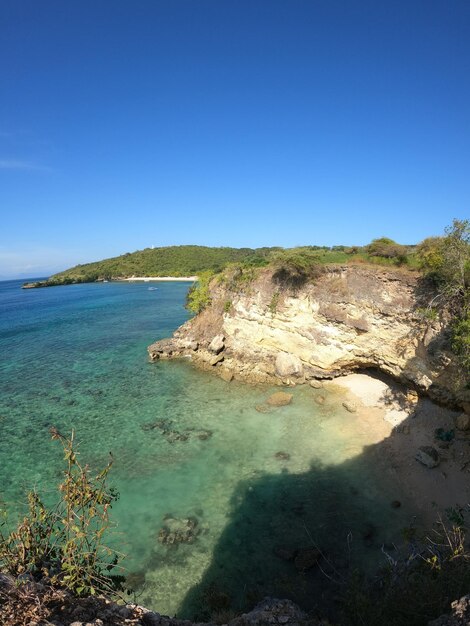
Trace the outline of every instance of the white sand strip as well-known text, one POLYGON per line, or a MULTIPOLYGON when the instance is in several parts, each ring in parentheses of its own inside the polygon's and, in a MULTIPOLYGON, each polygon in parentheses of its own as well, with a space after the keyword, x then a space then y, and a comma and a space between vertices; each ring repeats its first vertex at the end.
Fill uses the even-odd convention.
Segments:
POLYGON ((333 383, 338 386, 344 387, 357 396, 365 406, 373 407, 376 406, 383 406, 384 400, 389 387, 386 383, 365 374, 358 374, 354 373, 346 376, 334 379, 333 383))
POLYGON ((391 402, 391 393, 393 388, 389 385, 381 380, 365 374, 354 373, 343 377, 339 377, 333 380, 330 384, 345 388, 357 397, 364 406, 379 408, 385 410, 384 419, 393 426, 397 426, 403 422, 409 417, 410 411, 405 408, 400 407, 397 403, 391 402))
POLYGON ((137 277, 133 276, 133 277, 123 279, 124 281, 133 282, 149 282, 153 281, 160 282, 193 282, 198 280, 198 276, 180 277, 173 277, 169 276, 159 277, 137 277))

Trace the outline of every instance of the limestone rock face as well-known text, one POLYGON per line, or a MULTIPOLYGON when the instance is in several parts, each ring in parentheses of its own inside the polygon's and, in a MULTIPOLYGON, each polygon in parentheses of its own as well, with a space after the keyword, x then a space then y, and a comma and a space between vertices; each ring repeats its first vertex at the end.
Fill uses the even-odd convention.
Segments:
POLYGON ((359 369, 374 368, 392 376, 412 388, 442 403, 461 407, 467 414, 470 409, 470 390, 456 389, 456 382, 462 376, 450 347, 446 320, 425 320, 420 312, 433 296, 430 288, 422 285, 416 273, 388 269, 350 266, 328 266, 321 277, 293 291, 287 287, 281 288, 276 283, 271 270, 263 270, 255 281, 244 288, 227 286, 229 281, 211 287, 212 305, 177 330, 172 339, 158 342, 148 348, 151 359, 185 356, 202 368, 220 373, 232 370, 234 378, 256 383, 293 384, 330 378, 359 369), (212 368, 214 356, 224 354, 224 367, 212 368), (226 301, 231 301, 230 311, 223 311, 226 301), (272 301, 275 295, 277 304, 273 312, 272 301))

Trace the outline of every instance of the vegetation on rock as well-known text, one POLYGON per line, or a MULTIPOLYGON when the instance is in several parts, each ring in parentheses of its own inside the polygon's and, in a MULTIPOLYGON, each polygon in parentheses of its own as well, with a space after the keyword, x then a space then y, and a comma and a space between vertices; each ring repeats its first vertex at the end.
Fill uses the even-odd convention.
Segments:
MULTIPOLYGON (((52 438, 62 443, 66 465, 63 482, 59 486, 60 497, 57 503, 48 508, 34 490, 28 494, 28 511, 15 530, 5 532, 0 529, 0 571, 24 582, 37 581, 67 590, 77 596, 86 596, 117 591, 123 582, 123 577, 115 574, 120 558, 119 554, 104 543, 106 533, 110 528, 109 512, 118 494, 106 484, 112 463, 112 459, 102 471, 94 476, 88 466, 80 464, 74 444, 74 435, 67 439, 55 429, 51 429, 52 438)), ((3 527, 7 526, 6 510, 4 516, 3 527)))
POLYGON ((418 247, 417 253, 420 265, 426 276, 436 284, 437 294, 430 306, 437 306, 447 309, 451 315, 452 348, 459 357, 461 362, 467 373, 470 373, 470 222, 466 220, 454 220, 452 226, 446 228, 444 237, 435 237, 424 240, 418 247))
POLYGON ((365 247, 366 252, 372 257, 381 257, 385 259, 394 259, 401 263, 406 263, 410 252, 410 247, 401 245, 386 237, 381 237, 383 238, 375 239, 365 247))
POLYGON ((387 564, 372 583, 356 571, 345 583, 345 589, 341 599, 344 624, 355 626, 366 624, 380 624, 384 626, 423 626, 431 620, 448 611, 451 601, 467 593, 470 586, 470 556, 467 539, 467 528, 464 509, 458 507, 447 511, 447 520, 439 519, 430 532, 418 532, 415 527, 404 528, 404 538, 408 541, 400 556, 391 556, 383 549, 387 557, 387 564))
POLYGON ((273 280, 276 284, 296 289, 300 288, 307 282, 319 277, 323 271, 323 266, 318 256, 314 251, 307 249, 292 249, 279 252, 272 258, 271 264, 274 270, 273 276, 273 280))
POLYGON ((188 292, 186 306, 188 310, 195 314, 199 313, 207 307, 211 302, 210 290, 209 288, 210 282, 214 274, 212 271, 206 271, 199 274, 197 283, 190 288, 188 292))

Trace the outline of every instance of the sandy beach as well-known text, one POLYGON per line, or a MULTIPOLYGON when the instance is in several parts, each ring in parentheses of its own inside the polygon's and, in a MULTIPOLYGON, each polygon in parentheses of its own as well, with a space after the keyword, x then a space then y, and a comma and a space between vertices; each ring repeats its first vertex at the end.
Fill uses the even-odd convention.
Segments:
POLYGON ((436 521, 438 514, 450 508, 465 507, 470 503, 470 465, 467 460, 470 443, 470 431, 460 432, 455 426, 455 418, 459 413, 434 404, 427 397, 420 397, 414 404, 398 403, 398 399, 407 393, 400 385, 364 374, 352 374, 324 383, 325 388, 340 387, 348 391, 348 401, 357 406, 357 415, 377 440, 382 439, 380 444, 381 453, 387 458, 389 471, 397 476, 402 487, 402 497, 412 499, 422 512, 423 518, 430 526, 436 521), (423 446, 432 446, 439 452, 440 462, 436 468, 429 469, 415 459, 416 451, 423 446), (454 432, 454 439, 449 443, 443 442, 435 437, 436 428, 454 432))
POLYGON ((129 278, 123 279, 124 281, 133 282, 194 282, 198 280, 198 276, 180 277, 165 276, 163 277, 136 277, 134 276, 129 278))

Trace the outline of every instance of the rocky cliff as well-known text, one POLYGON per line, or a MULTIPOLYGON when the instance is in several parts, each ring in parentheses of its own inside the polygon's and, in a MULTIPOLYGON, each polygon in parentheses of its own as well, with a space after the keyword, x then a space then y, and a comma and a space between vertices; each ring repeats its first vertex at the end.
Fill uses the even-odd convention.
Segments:
POLYGON ((234 272, 228 272, 211 283, 211 305, 200 314, 179 328, 171 338, 154 343, 148 349, 151 359, 189 357, 200 367, 213 370, 227 380, 235 378, 253 382, 266 382, 289 385, 303 383, 313 379, 331 378, 356 370, 371 368, 379 370, 443 403, 469 409, 470 393, 465 386, 465 378, 451 350, 447 326, 449 321, 445 313, 436 314, 426 309, 434 294, 416 272, 354 266, 328 266, 315 280, 294 283, 270 270, 263 270, 253 281, 246 281, 234 272))

